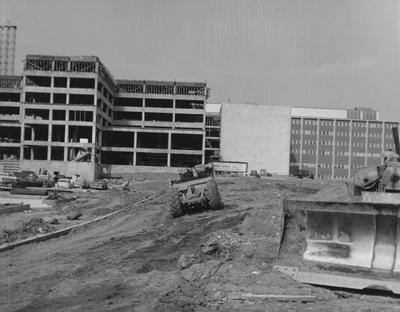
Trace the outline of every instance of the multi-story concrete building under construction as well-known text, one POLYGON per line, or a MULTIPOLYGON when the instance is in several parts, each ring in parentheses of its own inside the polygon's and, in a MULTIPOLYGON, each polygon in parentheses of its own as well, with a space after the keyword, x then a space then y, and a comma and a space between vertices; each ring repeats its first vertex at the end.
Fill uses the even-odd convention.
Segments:
POLYGON ((4 21, 0 20, 0 75, 14 75, 15 59, 16 37, 16 31, 17 27, 8 20, 4 21))
POLYGON ((207 103, 206 108, 206 136, 205 151, 205 155, 206 163, 211 162, 214 160, 220 160, 220 147, 221 125, 221 112, 222 104, 217 104, 207 103))
POLYGON ((305 170, 319 178, 348 178, 354 175, 355 171, 361 167, 381 164, 382 160, 381 153, 386 150, 394 150, 395 148, 392 132, 392 128, 398 126, 398 122, 377 121, 378 114, 370 109, 335 110, 292 108, 291 131, 290 172, 295 173, 300 169, 305 170))
POLYGON ((17 159, 21 169, 37 171, 40 167, 70 175, 78 173, 91 180, 100 174, 120 173, 138 170, 143 166, 148 170, 164 167, 187 167, 205 162, 205 104, 208 94, 206 84, 202 82, 115 80, 98 58, 93 56, 66 57, 35 55, 27 55, 22 76, 0 76, 0 159, 11 158, 17 159))

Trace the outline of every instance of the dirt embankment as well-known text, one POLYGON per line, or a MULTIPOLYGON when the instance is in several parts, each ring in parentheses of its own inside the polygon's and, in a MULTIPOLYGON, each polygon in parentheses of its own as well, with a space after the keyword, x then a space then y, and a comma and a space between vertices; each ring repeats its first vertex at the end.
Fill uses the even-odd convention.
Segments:
MULTIPOLYGON (((392 297, 368 296, 360 293, 338 292, 324 288, 301 284, 284 275, 272 271, 280 236, 281 200, 286 197, 308 197, 327 187, 336 187, 334 183, 308 180, 233 178, 218 181, 225 204, 225 210, 199 212, 186 215, 178 219, 168 217, 165 194, 137 207, 130 205, 136 195, 128 194, 124 200, 126 206, 124 212, 96 225, 60 238, 20 248, 0 254, 0 264, 5 270, 0 271, 0 311, 10 311, 306 311, 374 311, 378 309, 385 311, 397 311, 398 299, 392 297), (266 294, 307 296, 308 300, 282 301, 257 297, 266 294)), ((145 188, 135 190, 141 194, 154 190, 161 191, 167 187, 164 180, 145 182, 145 188)), ((111 197, 120 195, 109 193, 111 197)))

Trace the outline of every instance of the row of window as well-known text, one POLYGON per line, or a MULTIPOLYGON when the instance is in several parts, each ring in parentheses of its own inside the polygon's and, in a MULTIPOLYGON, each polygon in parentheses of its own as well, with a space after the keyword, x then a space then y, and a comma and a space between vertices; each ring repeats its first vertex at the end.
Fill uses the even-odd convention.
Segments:
POLYGON ((333 126, 333 121, 328 121, 322 120, 321 122, 320 120, 320 125, 325 126, 333 126))
MULTIPOLYGON (((381 147, 381 143, 372 142, 368 142, 368 147, 373 148, 379 148, 381 147)), ((314 140, 304 140, 303 143, 305 145, 316 145, 318 141, 314 140)), ((349 142, 347 141, 336 141, 335 144, 337 146, 349 146, 349 142)), ((319 145, 332 146, 334 142, 330 141, 327 141, 321 140, 319 145)), ((352 146, 355 147, 363 147, 365 146, 365 142, 352 142, 352 146)), ((292 139, 290 144, 300 144, 302 140, 296 139, 292 139)), ((391 148, 392 145, 388 144, 387 143, 388 147, 386 148, 391 148)))
POLYGON ((330 168, 333 166, 331 164, 327 163, 320 163, 322 164, 318 164, 318 168, 330 168))
MULTIPOLYGON (((364 121, 352 121, 353 128, 354 127, 366 128, 367 127, 377 129, 381 129, 383 124, 385 124, 385 128, 390 129, 393 127, 395 127, 399 125, 396 123, 371 122, 364 121)), ((318 120, 316 119, 304 119, 304 125, 318 125, 318 120)), ((319 124, 323 126, 333 126, 334 122, 333 120, 320 120, 319 124)), ((349 127, 350 123, 350 121, 337 121, 336 124, 339 127, 349 127)), ((292 124, 301 124, 301 119, 292 118, 292 124)))
POLYGON ((334 131, 328 131, 322 130, 321 132, 320 130, 320 135, 326 135, 333 136, 334 135, 334 131))
POLYGON ((379 143, 368 143, 368 147, 375 148, 380 148, 381 146, 381 144, 379 143))
POLYGON ((307 125, 317 125, 318 121, 317 123, 317 120, 304 120, 304 124, 307 125))
MULTIPOLYGON (((377 158, 381 158, 381 153, 379 152, 372 153, 370 152, 364 153, 366 152, 352 152, 352 157, 366 157, 377 158)), ((347 157, 350 155, 349 151, 335 151, 334 155, 339 156, 343 156, 347 157)), ((333 152, 331 151, 319 150, 317 154, 327 156, 333 155, 333 152)), ((303 150, 301 153, 304 155, 314 155, 316 154, 316 150, 303 150)), ((301 150, 293 149, 291 152, 298 155, 300 151, 301 150)))
MULTIPOLYGON (((351 137, 358 137, 365 138, 368 134, 365 132, 353 132, 351 137)), ((337 131, 336 134, 337 137, 348 137, 350 136, 350 132, 342 131, 337 131)), ((372 138, 382 138, 382 137, 381 133, 369 132, 367 137, 372 138)), ((310 130, 308 129, 303 131, 304 136, 305 135, 317 135, 318 131, 316 130, 310 130)), ((325 135, 334 136, 334 132, 332 131, 322 131, 321 130, 320 135, 325 135)), ((293 129, 292 128, 291 133, 297 135, 301 134, 301 130, 299 129, 293 129)), ((387 139, 392 139, 393 136, 391 132, 388 132, 383 136, 387 139)))
POLYGON ((334 167, 336 169, 348 169, 349 167, 349 165, 345 164, 335 164, 334 167))
POLYGON ((334 143, 331 141, 329 141, 321 140, 320 143, 320 145, 326 145, 330 146, 334 143))

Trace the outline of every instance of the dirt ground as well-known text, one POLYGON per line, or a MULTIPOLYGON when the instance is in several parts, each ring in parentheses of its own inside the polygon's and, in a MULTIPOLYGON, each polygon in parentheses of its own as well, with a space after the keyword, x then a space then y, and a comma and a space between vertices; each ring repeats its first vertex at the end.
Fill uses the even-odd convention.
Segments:
MULTIPOLYGON (((331 181, 301 180, 290 178, 270 178, 256 179, 249 177, 219 179, 218 183, 225 205, 224 210, 196 212, 174 220, 168 216, 166 201, 167 180, 154 178, 141 178, 131 182, 131 192, 108 191, 97 194, 89 201, 81 201, 78 208, 89 219, 117 209, 123 210, 110 218, 58 238, 34 244, 26 245, 0 254, 0 311, 229 311, 400 311, 400 301, 398 297, 385 293, 358 292, 305 285, 272 270, 280 236, 281 200, 286 197, 295 198, 335 196, 342 199, 343 184, 331 181), (310 298, 292 302, 258 298, 251 295, 304 295, 310 298), (161 195, 139 205, 133 205, 136 201, 155 194, 161 195)), ((52 209, 59 212, 69 206, 60 205, 52 209)))

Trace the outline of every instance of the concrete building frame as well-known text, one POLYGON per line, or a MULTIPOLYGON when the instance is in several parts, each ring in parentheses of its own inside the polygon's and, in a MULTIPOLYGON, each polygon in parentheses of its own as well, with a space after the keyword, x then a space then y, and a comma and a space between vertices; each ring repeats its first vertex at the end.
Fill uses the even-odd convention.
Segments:
POLYGON ((51 170, 65 167, 65 174, 73 174, 76 170, 92 180, 102 173, 120 173, 115 171, 127 172, 141 166, 174 168, 191 166, 205 162, 205 105, 209 91, 204 82, 151 81, 137 80, 115 80, 99 58, 92 56, 65 57, 40 55, 26 55, 22 76, 0 76, 0 159, 12 156, 18 159, 22 168, 30 168, 45 167, 51 170))

